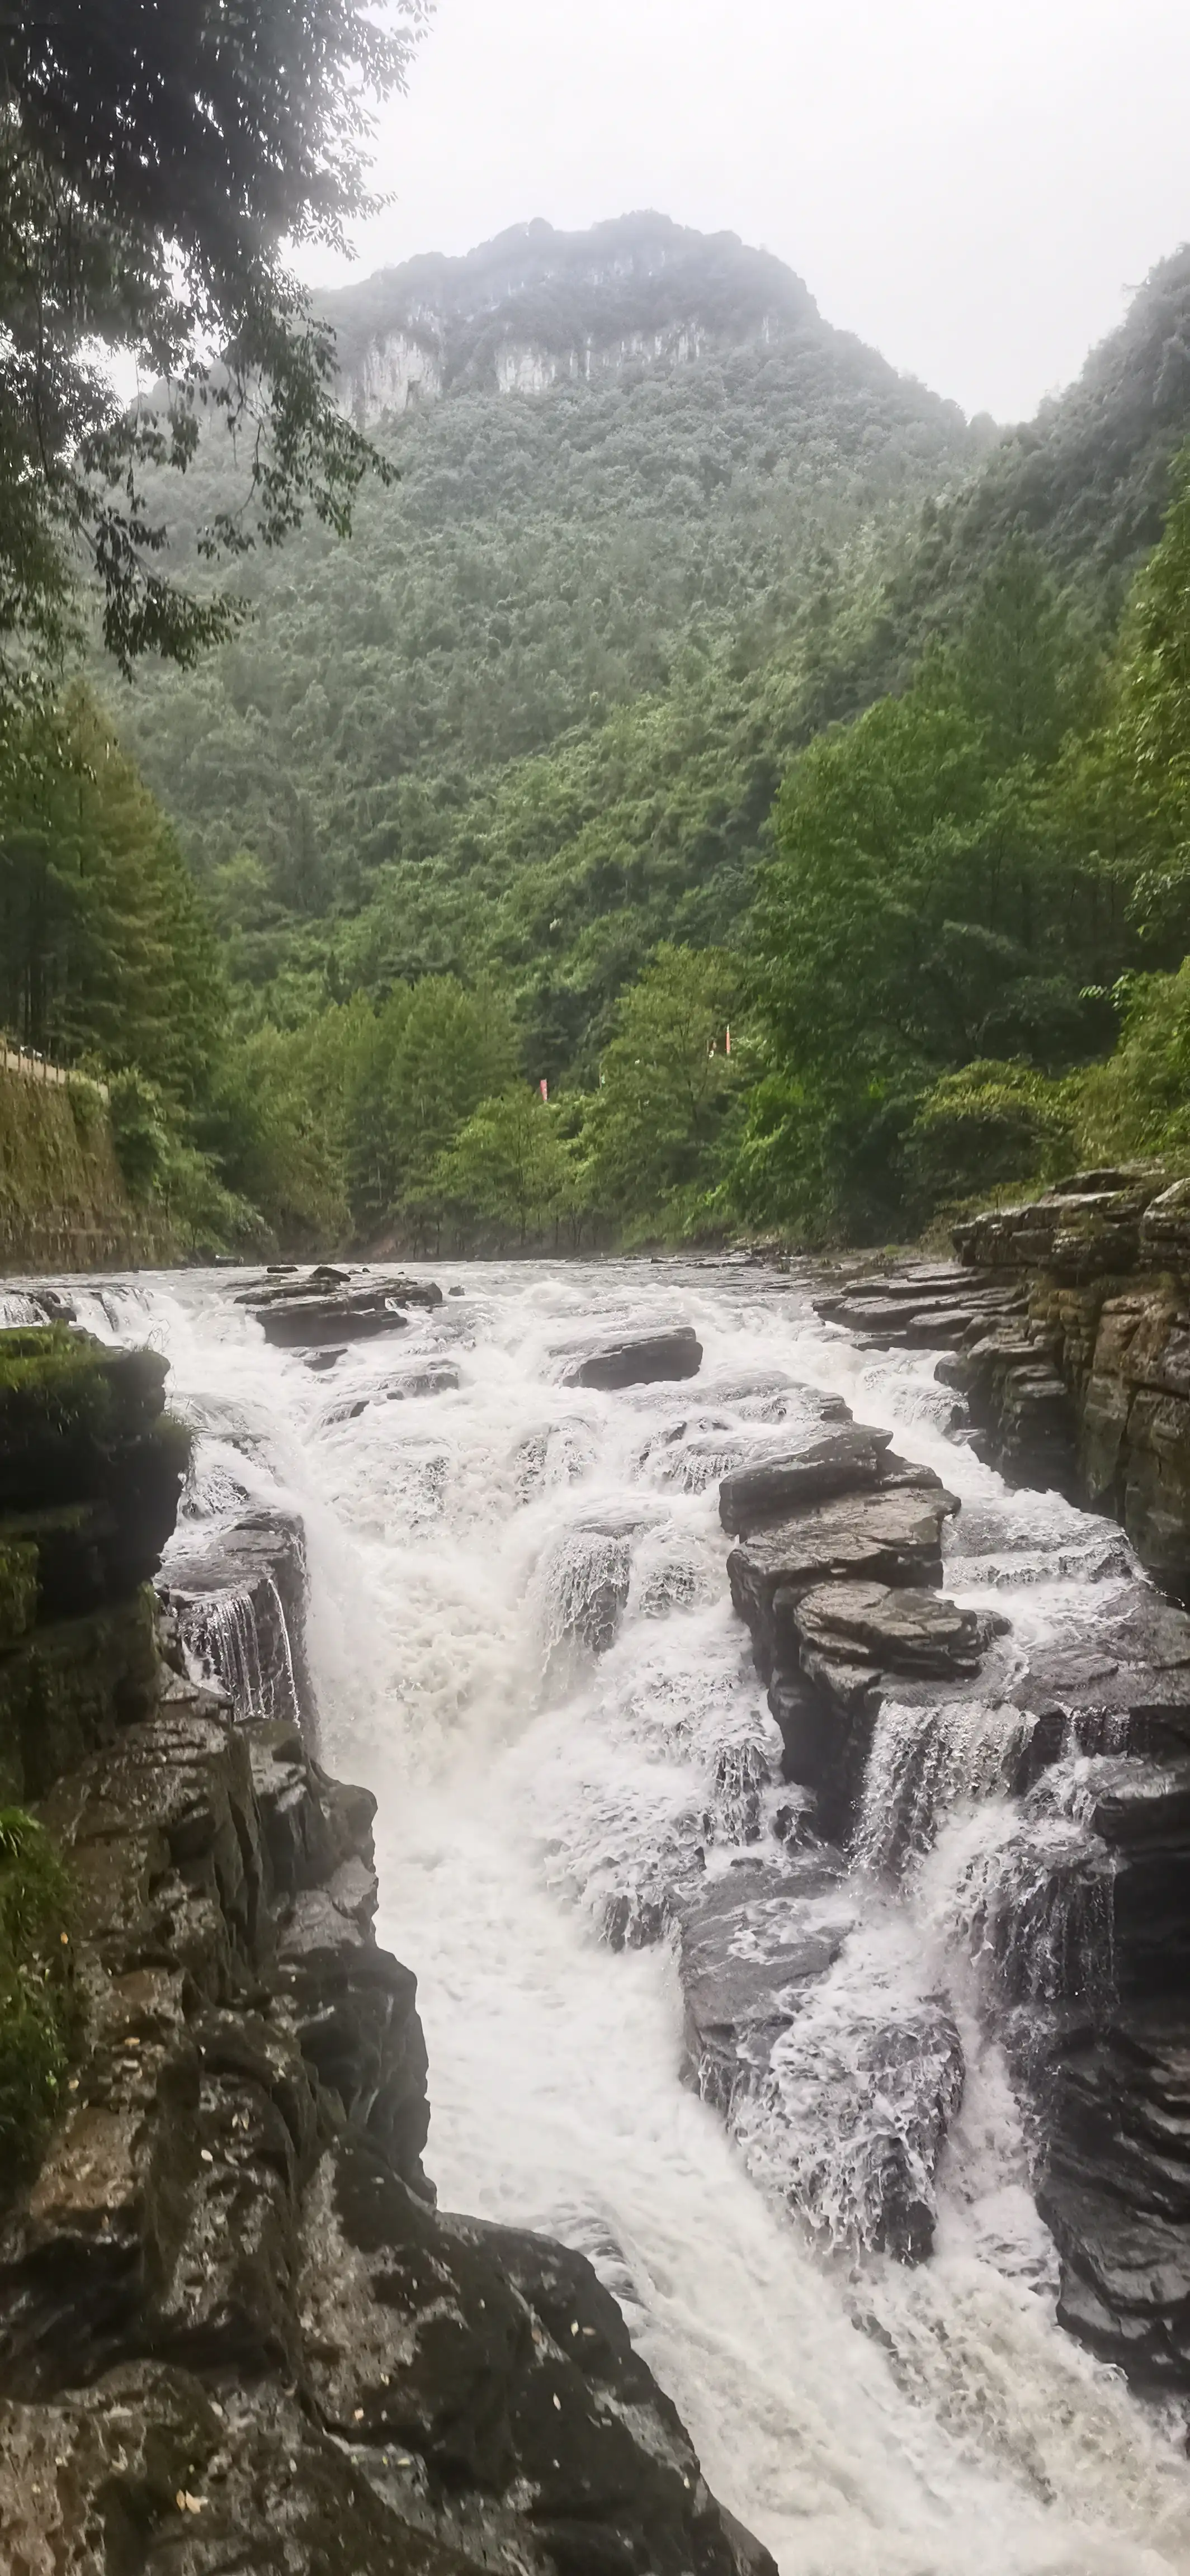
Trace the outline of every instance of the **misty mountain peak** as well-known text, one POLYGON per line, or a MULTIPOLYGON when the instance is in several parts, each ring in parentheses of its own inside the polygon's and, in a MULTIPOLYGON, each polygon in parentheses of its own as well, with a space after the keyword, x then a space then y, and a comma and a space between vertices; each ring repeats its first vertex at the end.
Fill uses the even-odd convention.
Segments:
POLYGON ((539 218, 508 229, 463 257, 425 254, 320 299, 318 308, 334 325, 338 339, 345 406, 364 425, 450 391, 538 393, 560 383, 600 380, 627 367, 680 364, 706 354, 826 328, 805 283, 782 261, 728 233, 704 234, 647 210, 567 233, 539 218))

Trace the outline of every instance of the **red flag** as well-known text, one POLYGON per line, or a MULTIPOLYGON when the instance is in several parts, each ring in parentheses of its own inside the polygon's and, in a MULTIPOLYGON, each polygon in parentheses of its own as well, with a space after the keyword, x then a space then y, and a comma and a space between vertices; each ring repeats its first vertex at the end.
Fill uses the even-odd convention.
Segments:
POLYGON ((725 1052, 729 1057, 731 1052, 731 1034, 729 1025, 726 1030, 726 1037, 725 1052))
POLYGON ((548 1082, 546 1078, 542 1077, 539 1084, 540 1093, 543 1100, 548 1102, 548 1082))

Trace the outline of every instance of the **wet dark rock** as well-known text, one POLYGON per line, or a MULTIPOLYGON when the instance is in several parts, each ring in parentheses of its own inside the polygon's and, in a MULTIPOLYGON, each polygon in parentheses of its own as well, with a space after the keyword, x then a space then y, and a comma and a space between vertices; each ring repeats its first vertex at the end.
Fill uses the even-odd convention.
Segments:
POLYGON ((629 1335, 585 1352, 564 1371, 563 1384, 613 1390, 655 1381, 682 1380, 695 1376, 701 1367, 702 1349, 692 1326, 684 1325, 656 1333, 629 1335))
POLYGON ((949 1348, 963 1342, 973 1324, 981 1321, 985 1330, 1026 1305, 1026 1297, 1016 1281, 974 1280, 962 1263, 935 1266, 905 1264, 815 1296, 815 1306, 823 1317, 876 1344, 895 1344, 911 1348, 949 1348))
POLYGON ((371 1380, 355 1394, 327 1410, 320 1418, 322 1425, 327 1426, 358 1418, 370 1405, 429 1397, 458 1390, 463 1382, 457 1364, 449 1360, 427 1357, 410 1363, 381 1380, 371 1380))
POLYGON ((925 1281, 909 1265, 828 1291, 815 1301, 830 1318, 877 1340, 938 1350, 937 1376, 963 1399, 973 1447, 1012 1484, 1052 1488, 1120 1521, 1146 1570, 1181 1600, 1190 1597, 1190 1185, 1155 1168, 1138 1166, 1076 1174, 1026 1206, 986 1211, 954 1231, 964 1262, 943 1279, 925 1281))
POLYGON ((408 1313, 382 1292, 370 1290, 344 1290, 327 1297, 285 1301, 255 1310, 267 1341, 280 1348, 303 1349, 334 1343, 340 1345, 403 1329, 408 1324, 408 1313))
POLYGON ((345 1356, 346 1344, 339 1344, 310 1352, 305 1358, 303 1364, 308 1370, 316 1374, 329 1371, 345 1356))
POLYGON ((723 1528, 743 1538, 801 1505, 873 1487, 879 1479, 881 1455, 891 1446, 891 1434, 853 1423, 824 1433, 814 1434, 772 1456, 730 1472, 720 1483, 719 1512, 723 1528))
POLYGON ((1068 1387, 1047 1350, 1024 1325, 1014 1325, 996 1333, 980 1335, 962 1352, 939 1364, 939 1377, 966 1398, 973 1448, 1012 1483, 1056 1490, 1073 1499, 1080 1491, 1076 1422, 1068 1387))
POLYGON ((1046 2099, 1045 2149, 1037 2200, 1057 2242, 1063 2263, 1059 2313, 1064 2324, 1103 2357, 1150 2384, 1184 2386, 1190 2378, 1190 2029, 1182 2001, 1164 2001, 1131 2008, 1099 2031, 1086 2030, 1065 2047, 1055 2067, 1046 2099))
POLYGON ((161 1585, 187 1650, 227 1692, 238 1715, 301 1721, 313 1744, 317 1728, 317 1704, 305 1648, 306 1559, 304 1529, 299 1515, 272 1509, 248 1513, 229 1527, 178 1538, 169 1548, 161 1585))
POLYGON ((748 2086, 766 2068, 774 2041, 793 2016, 799 1989, 832 1966, 857 1918, 843 1853, 817 1845, 782 1860, 742 1860, 708 1882, 682 1911, 678 1965, 684 2003, 687 2072, 703 2097, 729 2112, 739 2085, 748 2086))
POLYGON ((804 1649, 830 1663, 863 1664, 887 1673, 953 1678, 974 1675, 994 1637, 1007 1632, 1009 1622, 998 1613, 963 1610, 931 1591, 854 1581, 817 1587, 800 1598, 793 1616, 804 1649))
POLYGON ((688 2072, 703 2096, 721 2108, 749 2151, 811 2223, 915 2263, 931 2251, 935 2215, 933 2179, 946 2130, 962 2097, 964 2070, 960 2038, 950 2013, 935 1998, 915 1998, 895 2013, 876 1996, 870 2016, 855 2024, 845 2063, 812 2032, 803 2043, 798 2027, 855 1929, 858 1913, 843 1854, 828 1847, 811 1845, 774 1862, 738 1862, 683 1908, 680 1951, 688 2072))
POLYGON ((942 1578, 941 1528, 958 1503, 940 1488, 911 1482, 824 1502, 757 1531, 729 1552, 728 1571, 734 1606, 750 1628, 756 1667, 769 1686, 769 1708, 783 1736, 785 1779, 815 1792, 820 1829, 833 1836, 848 1832, 856 1812, 885 1670, 954 1674, 973 1670, 990 1629, 931 1597, 942 1578))
POLYGON ((232 2568, 260 2576, 424 2576, 476 2576, 491 2560, 472 2559, 433 2536, 411 2480, 407 2514, 399 2495, 381 2498, 351 2456, 313 2422, 298 2397, 266 2382, 245 2394, 224 2385, 219 2399, 190 2371, 151 2362, 122 2365, 51 2406, 0 2405, 0 2543, 5 2565, 38 2576, 66 2568, 75 2576, 218 2576, 232 2568))
POLYGON ((325 1408, 319 1417, 318 1424, 319 1429, 327 1429, 359 1419, 368 1407, 369 1399, 367 1395, 358 1394, 325 1408))
POLYGON ((420 2161, 428 2123, 425 2052, 412 1974, 375 1943, 371 1796, 331 1780, 310 1757, 295 1717, 242 1719, 188 1677, 181 1645, 187 1607, 289 1586, 282 1627, 252 1626, 264 1700, 285 1698, 290 1617, 300 1613, 300 1531, 259 1514, 177 1557, 188 1586, 154 1632, 143 1592, 98 1616, 138 1618, 149 1667, 123 1698, 87 1668, 101 1638, 94 1613, 22 1636, 3 1664, 8 1676, 45 1644, 71 1681, 74 1722, 41 1727, 42 1819, 70 1865, 79 2037, 72 2070, 39 2170, 19 2191, 7 2173, 0 2230, 0 2564, 85 2576, 385 2576, 561 2576, 776 2576, 767 2555, 714 2505, 676 2414, 632 2349, 619 2312, 581 2257, 540 2241, 436 2213, 420 2161))
POLYGON ((277 1347, 306 1351, 332 1345, 341 1346, 404 1328, 411 1309, 433 1309, 443 1302, 442 1291, 435 1283, 415 1281, 399 1273, 372 1271, 356 1275, 324 1268, 276 1286, 256 1286, 240 1293, 237 1302, 245 1305, 261 1325, 266 1340, 277 1347))
POLYGON ((1086 1637, 1031 1647, 1027 1668, 1010 1690, 1016 1704, 1036 1717, 1056 1720, 1062 1736, 1086 1754, 1124 1752, 1168 1760, 1190 1753, 1190 1615, 1136 1582, 1098 1611, 1086 1637))
POLYGON ((359 1885, 351 1880, 301 1892, 291 1901, 277 1935, 277 1968, 280 1990, 290 2002, 292 2026, 305 2059, 314 2067, 322 2087, 336 2096, 346 2117, 378 2141, 396 2170, 421 2186, 420 2158, 428 2130, 425 2045, 414 2004, 416 1981, 411 1973, 374 1944, 369 1930, 370 1910, 375 1901, 374 1882, 359 1885))
POLYGON ((677 2416, 631 2348, 619 2311, 582 2256, 519 2232, 429 2213, 365 2149, 348 2143, 326 2158, 308 2198, 301 2294, 314 2394, 322 2423, 360 2448, 413 2448, 450 2493, 453 2528, 464 2549, 482 2536, 528 2546, 531 2561, 567 2571, 634 2565, 677 2575, 735 2576, 736 2555, 677 2416))
POLYGON ((463 1381, 456 1362, 428 1357, 422 1361, 409 1364, 385 1380, 379 1392, 386 1401, 400 1401, 458 1391, 463 1381))
POLYGON ((955 1498, 941 1492, 897 1488, 826 1502, 755 1533, 729 1553, 728 1570, 734 1605, 751 1630, 758 1669, 768 1679, 782 1641, 788 1636, 797 1599, 822 1582, 864 1581, 917 1588, 942 1584, 941 1531, 945 1520, 959 1508, 955 1498))

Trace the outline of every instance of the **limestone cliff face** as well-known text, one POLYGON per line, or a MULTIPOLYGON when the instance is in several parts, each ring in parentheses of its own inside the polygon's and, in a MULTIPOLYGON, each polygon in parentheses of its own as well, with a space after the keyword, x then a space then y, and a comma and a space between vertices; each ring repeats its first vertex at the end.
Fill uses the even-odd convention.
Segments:
POLYGON ((1155 1170, 1123 1169, 1075 1175, 1029 1206, 987 1212, 957 1230, 956 1242, 964 1263, 1021 1281, 1020 1312, 1010 1325, 975 1337, 949 1367, 953 1380, 968 1398, 989 1458, 1023 1482, 1048 1482, 1120 1520, 1145 1569, 1180 1599, 1190 1599, 1190 1184, 1155 1170))
MULTIPOLYGON (((163 1413, 164 1363, 151 1353, 107 1351, 59 1326, 0 1335, 0 1750, 5 1796, 36 1801, 41 1832, 65 1859, 73 1892, 62 1954, 73 1962, 74 2031, 37 2170, 0 2172, 0 2566, 42 2576, 209 2576, 233 2566, 259 2576, 577 2576, 642 2567, 664 2576, 774 2576, 769 2559, 714 2503, 675 2411, 632 2349, 620 2312, 584 2259, 542 2239, 439 2213, 421 2161, 429 2123, 426 2055, 412 1973, 375 1943, 371 1796, 331 1780, 309 1754, 297 1715, 252 1718, 190 1676, 172 1613, 155 1613, 149 1578, 173 1525, 188 1439, 163 1413)), ((262 1627, 258 1657, 282 1654, 281 1638, 262 1627)), ((253 1566, 267 1557, 267 1532, 253 1527, 253 1566)), ((10 1999, 0 1979, 0 2049, 10 1999)))
POLYGON ((703 236, 656 215, 636 215, 577 234, 560 233, 541 221, 513 228, 464 258, 421 257, 321 301, 339 339, 343 406, 363 427, 458 389, 536 396, 563 382, 591 382, 633 366, 682 365, 717 350, 825 328, 806 286, 782 262, 727 235, 703 236))

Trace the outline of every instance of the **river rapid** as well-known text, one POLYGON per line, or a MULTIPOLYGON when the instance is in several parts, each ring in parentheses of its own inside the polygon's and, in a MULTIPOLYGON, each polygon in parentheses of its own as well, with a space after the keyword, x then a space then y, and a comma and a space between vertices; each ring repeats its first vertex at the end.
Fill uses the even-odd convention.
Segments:
POLYGON ((943 2156, 935 2256, 916 2271, 856 2250, 844 2223, 813 2237, 787 2204, 791 2145, 759 2122, 738 2140, 682 2082, 682 2005, 667 1942, 614 1950, 605 1939, 698 1840, 717 1869, 739 1849, 732 1783, 781 1753, 727 1588, 716 1476, 779 1441, 782 1377, 834 1392, 939 1472, 964 1505, 948 1537, 947 1593, 1006 1611, 1018 1636, 1088 1625, 1128 1556, 1118 1535, 1051 1496, 1013 1496, 944 1430, 954 1405, 924 1356, 872 1357, 814 1316, 807 1282, 738 1265, 524 1263, 433 1267, 451 1297, 401 1334, 355 1347, 326 1375, 272 1348, 234 1300, 235 1274, 174 1274, 72 1287, 82 1322, 111 1340, 150 1340, 171 1359, 171 1390, 198 1428, 190 1524, 281 1500, 304 1516, 310 1571, 309 1641, 327 1766, 376 1792, 382 1940, 416 1970, 430 2061, 430 2169, 443 2205, 545 2230, 586 2251, 621 2302, 636 2341, 686 2419, 715 2492, 766 2541, 787 2576, 1190 2576, 1190 2484, 1181 2423, 1140 2403, 1054 2323, 1055 2260, 1027 2188, 1026 2143, 970 1953, 979 1892, 1005 1866, 1005 1814, 973 1720, 932 1749, 926 1791, 933 1811, 919 1862, 892 1887, 878 1874, 883 1820, 901 1777, 896 1712, 881 1720, 859 1841, 864 1920, 814 2003, 792 2101, 794 2153, 817 2173, 820 2210, 846 2214, 846 2153, 833 2108, 872 1997, 946 1990, 964 2035, 967 2089, 943 2156), (682 1319, 694 1322, 706 1354, 699 1380, 608 1394, 561 1385, 567 1340, 682 1319), (352 1409, 414 1353, 456 1362, 458 1389, 352 1409), (608 1578, 629 1588, 617 1635, 600 1655, 583 1642, 583 1608, 608 1578))

